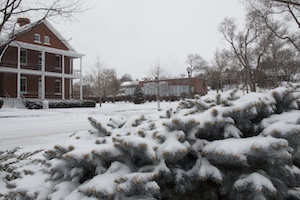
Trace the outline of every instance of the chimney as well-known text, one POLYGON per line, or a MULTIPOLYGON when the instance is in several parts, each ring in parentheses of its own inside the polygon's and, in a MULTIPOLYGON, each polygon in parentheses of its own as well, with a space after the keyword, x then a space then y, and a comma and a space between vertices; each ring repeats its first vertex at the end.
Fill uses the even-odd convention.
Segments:
POLYGON ((26 18, 19 18, 18 17, 17 22, 20 26, 20 27, 30 23, 30 19, 26 18))

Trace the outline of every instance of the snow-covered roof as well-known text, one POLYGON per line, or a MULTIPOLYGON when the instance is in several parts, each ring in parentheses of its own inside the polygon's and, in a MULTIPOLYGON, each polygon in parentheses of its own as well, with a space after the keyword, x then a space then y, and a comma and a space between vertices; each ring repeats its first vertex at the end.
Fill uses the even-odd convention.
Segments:
POLYGON ((137 81, 126 81, 122 83, 121 85, 122 86, 120 87, 125 86, 138 85, 140 83, 137 81))

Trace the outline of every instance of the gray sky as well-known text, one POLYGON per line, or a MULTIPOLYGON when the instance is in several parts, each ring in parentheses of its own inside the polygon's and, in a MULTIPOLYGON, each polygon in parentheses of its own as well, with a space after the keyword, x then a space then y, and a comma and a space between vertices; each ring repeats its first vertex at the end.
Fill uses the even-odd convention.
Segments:
POLYGON ((131 0, 87 0, 88 3, 95 6, 83 14, 76 17, 78 21, 55 24, 53 24, 62 35, 67 39, 71 39, 70 43, 78 52, 86 55, 83 59, 83 68, 84 75, 95 64, 98 55, 106 67, 112 68, 116 69, 119 78, 126 73, 130 74, 135 79, 140 79, 147 76, 151 67, 156 65, 159 59, 160 66, 164 68, 169 72, 171 76, 178 76, 186 71, 187 66, 185 62, 188 53, 198 53, 209 62, 213 58, 213 53, 217 47, 222 47, 226 44, 217 29, 218 24, 226 17, 235 17, 241 24, 244 16, 244 9, 239 0, 131 0))

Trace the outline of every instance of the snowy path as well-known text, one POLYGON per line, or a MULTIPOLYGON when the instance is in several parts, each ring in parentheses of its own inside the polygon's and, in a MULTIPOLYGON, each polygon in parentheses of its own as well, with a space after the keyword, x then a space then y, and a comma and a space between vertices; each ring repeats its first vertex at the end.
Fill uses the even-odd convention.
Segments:
MULTIPOLYGON (((0 109, 0 150, 11 149, 19 146, 27 150, 31 150, 43 148, 50 148, 57 143, 66 139, 74 132, 79 131, 88 130, 92 128, 87 118, 91 116, 99 120, 108 116, 118 115, 127 116, 138 114, 151 114, 157 111, 157 103, 148 103, 141 105, 136 105, 129 103, 118 103, 116 104, 104 104, 100 109, 99 107, 93 108, 58 109, 40 110, 32 110, 12 108, 4 108, 0 109)), ((160 104, 163 109, 177 106, 178 102, 169 103, 165 102, 160 104)))

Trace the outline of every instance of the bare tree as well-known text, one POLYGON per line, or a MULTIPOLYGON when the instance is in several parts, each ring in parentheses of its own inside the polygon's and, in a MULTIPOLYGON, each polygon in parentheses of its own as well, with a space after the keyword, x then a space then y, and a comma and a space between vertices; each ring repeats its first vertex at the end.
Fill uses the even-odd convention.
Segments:
POLYGON ((246 16, 246 21, 245 26, 243 31, 238 31, 234 19, 225 18, 219 27, 219 31, 223 35, 225 39, 231 46, 233 52, 240 65, 242 66, 246 76, 245 83, 248 92, 248 85, 251 91, 256 91, 256 83, 254 75, 254 71, 258 68, 262 58, 265 54, 269 47, 270 41, 274 38, 274 34, 264 27, 259 23, 257 15, 253 12, 249 12, 246 16))
POLYGON ((251 10, 257 13, 261 19, 260 21, 279 38, 290 43, 300 52, 300 40, 298 36, 298 31, 300 27, 300 5, 299 1, 293 0, 249 0, 245 1, 247 8, 247 10, 251 10))
POLYGON ((262 70, 265 74, 267 76, 271 78, 272 78, 272 85, 273 87, 277 87, 279 82, 285 81, 289 81, 293 80, 293 75, 297 74, 300 72, 299 65, 299 53, 296 51, 294 51, 289 48, 283 46, 282 41, 280 41, 282 42, 271 47, 270 52, 261 64, 262 66, 262 70))
POLYGON ((122 82, 131 81, 133 80, 132 76, 129 74, 124 74, 120 79, 121 84, 122 82))
POLYGON ((0 61, 3 56, 9 44, 19 36, 33 29, 37 25, 44 20, 48 18, 59 17, 65 20, 69 20, 73 19, 74 15, 81 13, 88 9, 84 6, 85 0, 49 0, 45 1, 35 0, 2 0, 0 3, 0 36, 1 38, 5 37, 5 40, 0 40, 0 61), (35 22, 30 24, 30 28, 24 29, 19 29, 18 26, 17 19, 20 17, 30 17, 34 18, 35 22))
POLYGON ((105 68, 103 63, 101 62, 99 57, 98 56, 97 60, 90 73, 86 73, 88 74, 84 77, 84 82, 88 89, 95 95, 99 98, 100 107, 102 103, 102 98, 105 97, 110 94, 115 95, 116 95, 118 88, 116 82, 116 71, 113 69, 105 68))
POLYGON ((115 102, 115 98, 118 93, 119 93, 120 85, 120 81, 117 79, 116 70, 112 70, 114 71, 114 74, 112 76, 108 86, 108 95, 112 95, 114 99, 114 103, 115 102))
POLYGON ((159 60, 158 59, 157 64, 156 64, 150 68, 149 75, 149 79, 147 80, 152 80, 153 82, 150 88, 154 87, 156 91, 156 95, 158 110, 160 110, 160 100, 161 92, 166 92, 167 89, 168 91, 168 87, 166 87, 166 85, 161 82, 162 79, 166 79, 169 75, 165 68, 161 67, 159 60))
POLYGON ((160 63, 158 60, 157 64, 156 64, 150 68, 149 75, 150 80, 154 80, 157 79, 159 80, 167 78, 169 75, 165 68, 161 67, 160 63))
POLYGON ((188 66, 189 73, 190 77, 193 77, 193 73, 198 71, 203 70, 203 68, 207 66, 207 61, 202 58, 199 54, 188 54, 187 57, 186 63, 188 66))
MULTIPOLYGON (((213 78, 215 78, 218 84, 217 85, 217 93, 220 88, 222 92, 223 90, 224 78, 223 76, 226 69, 229 68, 229 64, 230 58, 229 53, 228 51, 224 49, 220 51, 217 48, 215 52, 214 51, 214 56, 212 61, 212 65, 214 68, 217 76, 213 78)), ((206 71, 208 72, 207 69, 206 71)))

